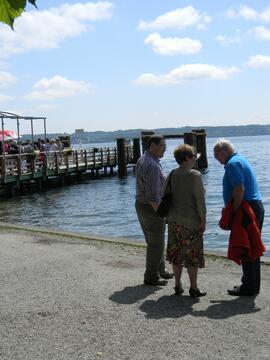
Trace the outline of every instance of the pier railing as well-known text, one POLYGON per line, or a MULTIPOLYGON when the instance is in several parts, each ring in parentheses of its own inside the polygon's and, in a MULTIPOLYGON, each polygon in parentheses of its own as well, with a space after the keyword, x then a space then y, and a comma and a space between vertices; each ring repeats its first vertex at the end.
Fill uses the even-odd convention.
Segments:
MULTIPOLYGON (((106 173, 108 169, 112 173, 114 167, 118 166, 117 148, 113 147, 108 147, 104 148, 95 148, 75 150, 69 149, 65 151, 38 152, 7 155, 0 155, 0 183, 6 183, 39 178, 61 175, 66 175, 70 174, 90 171, 91 172, 102 170, 106 173)), ((126 164, 134 164, 133 153, 133 149, 132 145, 125 145, 125 152, 126 164)))

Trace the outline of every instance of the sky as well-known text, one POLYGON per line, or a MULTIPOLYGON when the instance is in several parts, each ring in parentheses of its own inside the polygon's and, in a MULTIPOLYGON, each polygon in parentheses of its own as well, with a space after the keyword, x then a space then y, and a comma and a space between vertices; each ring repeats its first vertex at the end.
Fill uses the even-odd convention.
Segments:
MULTIPOLYGON (((6 111, 25 116, 47 116, 47 133, 62 132, 73 133, 78 127, 88 131, 142 128, 146 129, 189 126, 197 127, 208 126, 256 124, 270 124, 270 6, 268 1, 241 1, 211 0, 199 1, 129 0, 99 1, 37 0, 38 10, 29 5, 23 15, 15 21, 14 32, 5 24, 0 24, 0 111, 6 111)), ((20 126, 21 133, 30 133, 30 122, 21 121, 20 126)), ((5 121, 5 128, 17 130, 14 120, 5 121)), ((34 133, 42 132, 42 121, 35 121, 34 133)))

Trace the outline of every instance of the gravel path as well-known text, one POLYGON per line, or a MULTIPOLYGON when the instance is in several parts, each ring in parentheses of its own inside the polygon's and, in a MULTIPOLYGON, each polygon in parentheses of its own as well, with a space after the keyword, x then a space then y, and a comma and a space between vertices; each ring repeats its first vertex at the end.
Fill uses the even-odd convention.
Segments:
POLYGON ((241 270, 238 266, 224 259, 209 257, 205 269, 201 270, 199 280, 201 289, 206 290, 209 295, 198 300, 191 299, 188 295, 188 284, 186 272, 184 274, 184 284, 185 292, 183 296, 173 296, 173 280, 165 287, 152 287, 142 285, 145 258, 144 249, 131 246, 48 234, 33 233, 16 230, 1 229, 0 243, 1 247, 0 256, 0 360, 78 359, 147 360, 194 359, 270 359, 270 325, 269 288, 270 266, 262 265, 262 293, 256 297, 235 298, 226 294, 227 288, 239 282, 241 270))

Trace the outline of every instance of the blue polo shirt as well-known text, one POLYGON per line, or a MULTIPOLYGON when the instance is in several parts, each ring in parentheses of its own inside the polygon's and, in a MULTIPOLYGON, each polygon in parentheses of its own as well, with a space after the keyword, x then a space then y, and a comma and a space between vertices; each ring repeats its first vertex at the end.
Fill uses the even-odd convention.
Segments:
POLYGON ((261 200, 261 197, 255 174, 251 166, 247 160, 242 156, 235 152, 229 159, 224 167, 225 171, 223 179, 223 195, 225 206, 232 198, 233 188, 238 185, 243 184, 244 188, 244 200, 249 201, 257 200, 261 200))

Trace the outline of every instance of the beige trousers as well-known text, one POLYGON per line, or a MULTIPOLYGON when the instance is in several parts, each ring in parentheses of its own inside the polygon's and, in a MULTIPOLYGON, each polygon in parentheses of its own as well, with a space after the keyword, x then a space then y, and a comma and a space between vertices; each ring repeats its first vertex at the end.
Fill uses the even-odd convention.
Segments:
POLYGON ((140 203, 136 200, 135 207, 137 214, 145 239, 147 245, 146 256, 146 269, 144 275, 144 280, 149 281, 155 281, 159 279, 160 274, 164 273, 165 271, 164 249, 165 243, 165 219, 161 218, 156 215, 155 211, 151 205, 140 203))

